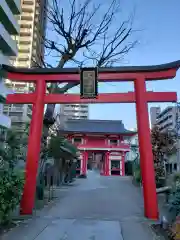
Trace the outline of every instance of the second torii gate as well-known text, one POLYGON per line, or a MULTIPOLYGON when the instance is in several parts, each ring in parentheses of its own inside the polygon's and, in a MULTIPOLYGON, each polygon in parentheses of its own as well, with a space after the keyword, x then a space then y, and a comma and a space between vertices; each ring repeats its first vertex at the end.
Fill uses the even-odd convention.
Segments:
POLYGON ((31 121, 28 147, 26 167, 25 185, 21 202, 21 214, 32 214, 34 203, 36 188, 36 178, 37 174, 41 139, 43 123, 44 108, 44 104, 51 103, 59 103, 63 104, 68 103, 136 103, 136 111, 139 141, 140 155, 140 161, 142 176, 145 215, 147 218, 154 219, 158 219, 158 205, 157 201, 154 168, 149 122, 148 109, 147 102, 177 102, 177 96, 176 92, 146 92, 146 81, 153 80, 170 79, 175 77, 177 71, 180 66, 180 61, 178 61, 167 64, 155 66, 132 67, 98 68, 98 82, 109 82, 134 81, 135 92, 117 93, 109 93, 99 94, 97 99, 81 99, 79 95, 75 94, 46 94, 46 82, 79 82, 80 80, 79 69, 71 68, 57 69, 20 69, 3 65, 1 71, 4 73, 4 77, 13 81, 33 82, 37 85, 34 93, 20 94, 11 94, 7 96, 7 103, 26 104, 33 104, 32 120, 31 121))

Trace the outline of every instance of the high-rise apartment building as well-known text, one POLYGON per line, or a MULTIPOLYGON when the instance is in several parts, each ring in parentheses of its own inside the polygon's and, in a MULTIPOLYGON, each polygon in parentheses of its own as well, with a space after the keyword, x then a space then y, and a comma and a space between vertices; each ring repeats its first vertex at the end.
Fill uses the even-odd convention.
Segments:
MULTIPOLYGON (((43 39, 45 35, 46 15, 46 0, 21 0, 21 15, 17 16, 17 19, 20 27, 20 31, 19 36, 15 36, 14 38, 17 43, 18 49, 18 53, 17 57, 12 58, 11 61, 14 66, 22 68, 30 68, 41 64, 41 60, 44 54, 43 39)), ((11 118, 13 127, 19 129, 23 129, 24 123, 29 121, 31 117, 32 113, 31 105, 19 104, 15 104, 11 105, 4 105, 4 114, 9 115, 11 118)), ((7 80, 6 82, 7 86, 10 86, 15 92, 20 93, 24 93, 33 91, 33 83, 13 82, 7 80)))
POLYGON ((60 107, 60 116, 66 120, 73 119, 88 119, 89 117, 89 108, 88 104, 62 104, 60 107))
MULTIPOLYGON (((159 112, 158 110, 158 114, 156 116, 156 120, 154 124, 154 125, 158 125, 160 130, 161 131, 176 130, 176 128, 177 122, 180 117, 180 107, 176 106, 168 106, 168 107, 161 111, 159 112)), ((151 124, 152 122, 152 117, 151 119, 151 124)))
POLYGON ((151 126, 152 129, 156 124, 158 115, 160 114, 161 110, 161 108, 159 107, 151 107, 150 110, 151 126))
MULTIPOLYGON (((18 51, 16 42, 13 40, 12 35, 14 36, 19 34, 19 26, 17 21, 16 20, 16 16, 21 13, 20 12, 20 1, 18 0, 1 0, 0 3, 0 65, 3 64, 9 65, 10 63, 10 57, 15 56, 17 55, 18 51)), ((11 119, 7 116, 3 114, 3 104, 2 104, 5 100, 7 94, 12 92, 4 85, 4 80, 2 76, 1 75, 1 70, 0 73, 0 137, 2 134, 3 128, 9 128, 11 125, 11 119)))
POLYGON ((174 131, 175 134, 176 132, 176 140, 173 148, 171 154, 167 156, 166 162, 166 171, 170 173, 172 173, 174 169, 175 171, 178 170, 180 171, 180 106, 178 102, 176 106, 169 106, 167 107, 159 113, 156 119, 156 124, 161 132, 174 131))

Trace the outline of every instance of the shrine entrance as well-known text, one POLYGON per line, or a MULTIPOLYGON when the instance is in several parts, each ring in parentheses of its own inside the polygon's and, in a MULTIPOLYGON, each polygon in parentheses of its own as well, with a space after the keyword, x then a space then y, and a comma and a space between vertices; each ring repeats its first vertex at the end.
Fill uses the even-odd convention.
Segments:
POLYGON ((54 104, 57 103, 61 104, 72 103, 135 103, 136 105, 137 124, 138 130, 140 156, 144 201, 144 206, 145 216, 150 219, 158 219, 158 205, 157 200, 154 167, 149 122, 148 109, 147 102, 177 102, 177 96, 176 92, 158 92, 146 91, 146 81, 154 80, 169 79, 174 78, 180 66, 180 61, 157 66, 129 67, 98 68, 98 82, 110 82, 133 81, 135 90, 134 92, 118 93, 107 93, 99 94, 96 99, 82 99, 79 94, 46 94, 46 83, 51 82, 80 82, 80 78, 79 69, 70 69, 66 68, 62 69, 54 68, 56 69, 20 69, 3 65, 1 70, 4 75, 4 77, 13 81, 33 82, 37 85, 34 93, 20 94, 12 94, 8 95, 7 100, 8 104, 14 103, 19 104, 33 104, 33 110, 29 138, 27 157, 25 182, 23 194, 21 202, 21 214, 31 214, 34 206, 36 187, 36 180, 40 150, 40 145, 42 132, 44 112, 44 105, 48 103, 54 104))

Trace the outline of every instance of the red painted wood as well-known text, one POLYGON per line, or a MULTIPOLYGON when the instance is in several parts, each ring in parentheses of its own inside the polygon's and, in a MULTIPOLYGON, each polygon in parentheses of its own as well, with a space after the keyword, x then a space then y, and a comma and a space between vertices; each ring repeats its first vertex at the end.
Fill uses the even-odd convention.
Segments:
MULTIPOLYGON (((45 96, 45 103, 61 103, 66 104, 71 103, 69 104, 88 103, 92 104, 101 103, 135 103, 135 93, 133 92, 129 92, 125 93, 105 93, 99 94, 97 98, 95 99, 81 99, 79 95, 80 94, 61 94, 63 95, 57 94, 50 94, 45 96)), ((176 102, 177 100, 177 93, 175 92, 147 92, 147 97, 146 97, 148 102, 176 102)))
POLYGON ((110 153, 107 151, 105 154, 105 174, 103 175, 108 176, 109 176, 109 157, 110 153))
POLYGON ((137 122, 138 130, 138 134, 140 153, 140 159, 142 178, 143 187, 144 201, 145 216, 148 218, 157 220, 158 218, 158 206, 156 192, 155 175, 154 170, 154 166, 152 150, 150 131, 149 125, 149 121, 148 108, 146 100, 146 88, 145 79, 142 77, 135 81, 136 103, 137 122))
POLYGON ((28 146, 27 158, 26 165, 26 169, 25 182, 23 194, 21 202, 21 214, 23 214, 27 215, 32 214, 34 204, 36 189, 36 181, 38 166, 39 157, 40 151, 41 139, 43 123, 44 105, 44 95, 46 90, 46 86, 45 82, 41 81, 40 80, 37 84, 36 89, 37 98, 36 96, 36 102, 33 108, 32 120, 31 121, 30 132, 28 146))
MULTIPOLYGON (((129 144, 121 142, 118 146, 112 146, 108 144, 107 137, 106 137, 102 135, 102 137, 101 137, 94 135, 94 137, 90 136, 92 137, 85 136, 84 139, 83 144, 77 144, 77 147, 80 149, 84 149, 86 150, 95 148, 96 149, 102 149, 100 148, 105 149, 121 149, 119 148, 126 149, 128 152, 130 148, 129 144)), ((118 136, 117 137, 118 140, 120 135, 118 136)), ((95 151, 93 150, 92 150, 93 152, 95 151)), ((103 150, 98 150, 101 151, 103 150)))
MULTIPOLYGON (((79 95, 77 94, 61 94, 63 95, 57 94, 50 94, 45 96, 45 100, 43 101, 47 104, 48 103, 93 103, 91 104, 100 103, 135 103, 135 93, 133 92, 128 92, 126 93, 107 93, 99 94, 98 98, 96 99, 81 99, 79 95)), ((147 97, 146 97, 148 102, 176 102, 177 100, 177 93, 175 92, 147 92, 147 97)), ((31 93, 27 94, 10 94, 7 96, 6 103, 25 103, 32 104, 34 103, 36 99, 36 95, 34 93, 31 93)))
POLYGON ((21 103, 31 104, 35 103, 36 98, 36 94, 34 93, 24 93, 26 94, 16 93, 18 94, 14 93, 16 94, 11 94, 7 95, 6 102, 8 104, 16 103, 17 104, 23 104, 21 103))
POLYGON ((122 160, 122 176, 125 176, 125 158, 126 152, 121 152, 122 160))
MULTIPOLYGON (((171 69, 167 70, 154 72, 146 72, 136 73, 138 72, 125 73, 119 72, 121 73, 99 73, 98 76, 98 82, 113 82, 118 81, 116 82, 125 81, 134 81, 134 80, 139 78, 139 76, 143 76, 146 80, 153 80, 170 79, 175 77, 177 69, 171 69)), ((31 82, 38 81, 41 79, 45 80, 48 82, 56 81, 57 82, 79 82, 80 80, 80 75, 78 74, 61 74, 63 73, 57 74, 33 74, 13 73, 8 73, 6 78, 15 81, 31 82)))
POLYGON ((81 170, 82 168, 81 173, 82 174, 86 175, 87 173, 87 166, 88 156, 88 152, 87 151, 83 151, 82 154, 82 166, 81 170))

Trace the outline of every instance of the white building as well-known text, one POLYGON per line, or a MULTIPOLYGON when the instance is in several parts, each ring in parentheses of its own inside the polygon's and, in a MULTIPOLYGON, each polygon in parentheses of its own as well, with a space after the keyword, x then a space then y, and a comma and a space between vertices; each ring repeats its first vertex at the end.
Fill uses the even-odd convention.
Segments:
MULTIPOLYGON (((15 67, 26 68, 30 68, 36 65, 41 65, 41 58, 43 58, 44 53, 43 36, 45 35, 46 17, 46 5, 47 1, 45 0, 2 0, 9 3, 14 2, 18 3, 21 7, 21 14, 16 17, 19 27, 19 34, 13 37, 16 41, 10 40, 14 42, 15 47, 17 42, 16 52, 13 56, 18 56, 11 58, 11 62, 15 67)), ((13 104, 11 105, 4 105, 3 113, 11 117, 12 124, 12 128, 16 129, 16 131, 23 131, 26 122, 29 122, 32 116, 32 104, 13 104)), ((11 88, 17 93, 25 93, 33 91, 34 87, 33 83, 22 82, 18 82, 6 80, 6 85, 11 88)))
POLYGON ((126 153, 126 161, 132 161, 136 160, 139 155, 139 146, 138 137, 138 133, 134 135, 129 139, 130 147, 130 151, 126 153))
POLYGON ((89 117, 89 108, 88 104, 62 104, 60 107, 60 116, 62 116, 65 120, 74 119, 88 119, 89 117))
POLYGON ((160 131, 163 131, 172 130, 176 128, 176 114, 180 115, 180 109, 179 109, 175 106, 170 106, 166 108, 162 111, 160 113, 157 117, 156 123, 159 127, 160 131))
POLYGON ((151 126, 152 129, 156 124, 157 118, 161 111, 161 108, 159 107, 151 107, 150 110, 151 126))
POLYGON ((178 118, 176 117, 180 118, 180 107, 176 106, 168 106, 168 107, 161 111, 159 107, 154 107, 150 109, 150 112, 155 114, 151 114, 151 125, 158 125, 160 130, 161 131, 174 130, 176 127, 178 118), (156 117, 156 121, 154 121, 155 119, 156 117), (155 113, 156 111, 156 115, 155 113))
MULTIPOLYGON (((178 138, 179 135, 180 137, 180 106, 178 103, 177 106, 169 106, 167 107, 163 110, 159 112, 156 116, 156 122, 153 124, 158 126, 161 132, 172 131, 172 130, 177 134, 177 140, 171 152, 166 156, 165 157, 168 163, 164 164, 166 165, 166 171, 169 173, 171 173, 178 170, 180 171, 180 138, 178 138)), ((153 121, 151 114, 151 125, 153 121)), ((155 111, 155 106, 153 109, 154 113, 155 111)), ((159 111, 159 107, 157 107, 157 111, 159 111)))
MULTIPOLYGON (((1 0, 0 3, 0 65, 5 64, 10 64, 10 57, 15 56, 17 55, 18 51, 16 41, 11 37, 19 34, 19 26, 17 21, 16 18, 20 13, 20 0, 1 0)), ((11 126, 11 122, 10 118, 4 115, 3 114, 3 106, 1 103, 0 108, 0 126, 3 127, 9 128, 11 126)), ((4 102, 5 99, 7 94, 11 91, 4 86, 4 80, 1 75, 1 71, 0 73, 0 103, 4 102)))

